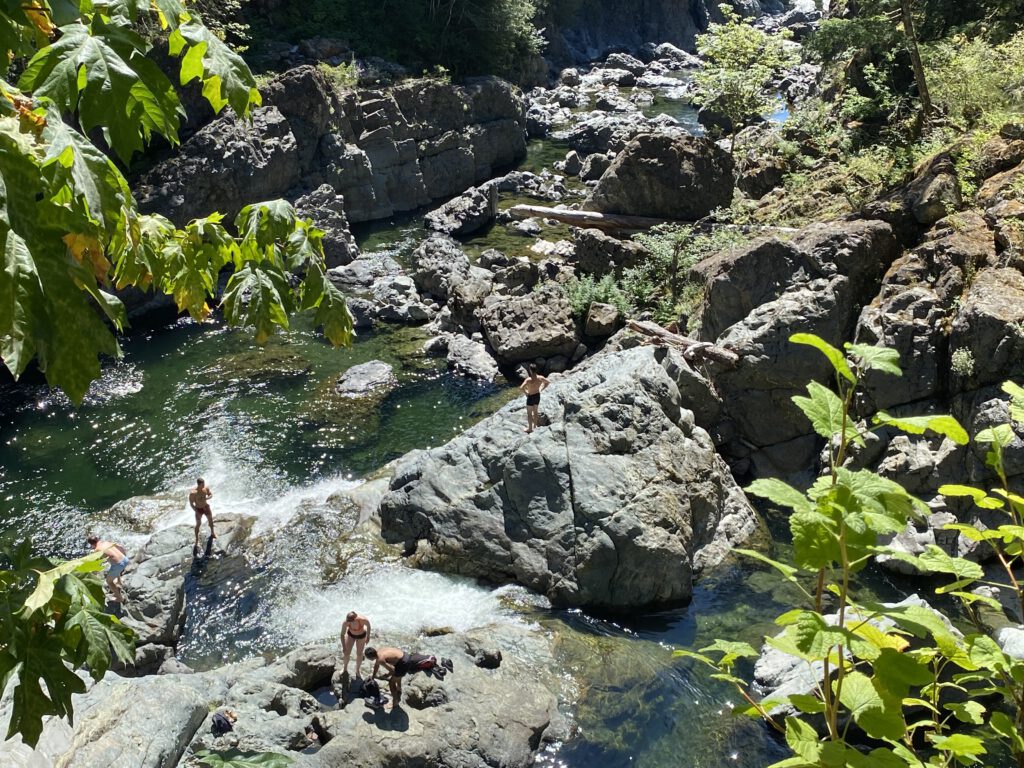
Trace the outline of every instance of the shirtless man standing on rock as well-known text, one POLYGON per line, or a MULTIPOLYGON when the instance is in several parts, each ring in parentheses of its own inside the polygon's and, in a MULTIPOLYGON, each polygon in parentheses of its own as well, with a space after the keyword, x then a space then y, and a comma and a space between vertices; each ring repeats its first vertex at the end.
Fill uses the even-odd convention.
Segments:
POLYGON ((212 497, 212 491, 206 485, 204 479, 200 477, 196 482, 196 487, 190 490, 188 498, 189 503, 195 514, 195 539, 194 546, 195 550, 199 550, 199 535, 202 519, 205 514, 209 524, 211 539, 217 539, 214 529, 214 521, 208 499, 212 497))
POLYGON ((550 385, 550 381, 545 377, 539 374, 536 365, 531 364, 527 367, 529 375, 519 387, 526 395, 527 426, 524 431, 531 434, 539 425, 539 408, 541 392, 550 385))

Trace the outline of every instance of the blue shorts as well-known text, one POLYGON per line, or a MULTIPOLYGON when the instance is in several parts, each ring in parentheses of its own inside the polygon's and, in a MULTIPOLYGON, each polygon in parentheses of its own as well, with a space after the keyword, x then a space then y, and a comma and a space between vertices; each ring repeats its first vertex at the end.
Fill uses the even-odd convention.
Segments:
POLYGON ((113 564, 109 567, 105 573, 106 578, 113 579, 119 577, 130 563, 129 557, 125 556, 119 563, 113 564))

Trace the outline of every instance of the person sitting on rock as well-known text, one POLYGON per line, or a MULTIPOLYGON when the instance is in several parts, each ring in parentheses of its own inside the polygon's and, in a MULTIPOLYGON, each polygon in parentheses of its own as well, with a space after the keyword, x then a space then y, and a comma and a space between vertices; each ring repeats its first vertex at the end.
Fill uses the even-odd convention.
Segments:
MULTIPOLYGON (((392 709, 399 707, 401 698, 401 680, 405 675, 419 671, 432 671, 439 668, 448 672, 453 671, 453 662, 449 659, 442 659, 440 664, 435 656, 420 654, 409 653, 393 647, 384 647, 379 650, 368 646, 365 650, 365 657, 375 662, 371 676, 372 680, 377 674, 381 665, 385 666, 390 673, 389 687, 393 701, 392 709)), ((443 677, 443 673, 437 676, 443 677)))
POLYGON ((104 575, 107 584, 114 596, 114 600, 119 603, 123 603, 123 597, 121 589, 121 577, 125 569, 130 563, 130 559, 125 550, 119 545, 111 541, 101 540, 98 536, 92 535, 87 538, 87 542, 94 552, 100 552, 107 558, 110 563, 104 575))
POLYGON ((527 426, 524 432, 531 433, 539 426, 539 408, 541 392, 550 385, 550 381, 538 373, 536 365, 530 364, 528 368, 529 375, 519 387, 526 395, 527 426))

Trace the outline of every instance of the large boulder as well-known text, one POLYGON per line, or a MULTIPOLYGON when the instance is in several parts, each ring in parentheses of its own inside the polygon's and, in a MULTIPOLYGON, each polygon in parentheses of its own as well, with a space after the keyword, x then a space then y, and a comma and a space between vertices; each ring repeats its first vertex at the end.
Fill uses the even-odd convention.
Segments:
POLYGON ((695 572, 720 560, 732 545, 743 541, 758 528, 757 517, 716 452, 708 433, 695 425, 695 410, 704 416, 717 414, 717 402, 708 385, 677 352, 641 347, 596 357, 550 387, 542 398, 542 415, 552 423, 529 436, 523 435, 523 402, 511 404, 441 448, 410 453, 396 465, 390 492, 381 503, 382 534, 388 541, 405 543, 420 564, 500 582, 516 581, 560 603, 609 610, 629 610, 684 602, 690 598, 695 572))
POLYGON ((675 136, 663 134, 641 134, 631 141, 603 175, 585 205, 586 209, 609 213, 657 217, 680 220, 697 220, 716 208, 730 205, 734 185, 732 160, 728 153, 706 139, 689 136, 675 136))
POLYGON ((412 256, 413 266, 411 276, 419 291, 430 295, 441 301, 447 301, 449 294, 454 287, 467 279, 470 273, 470 263, 468 257, 451 238, 435 236, 427 239, 416 249, 412 256))
POLYGON ((466 236, 478 231, 493 222, 497 213, 498 199, 498 186, 492 182, 477 187, 473 187, 426 215, 425 220, 426 227, 430 230, 453 236, 466 236))
POLYGON ((791 400, 812 380, 826 380, 832 373, 827 361, 814 349, 788 342, 795 332, 815 333, 838 347, 851 338, 862 305, 876 295, 881 274, 899 251, 889 226, 873 220, 808 226, 789 243, 769 240, 713 256, 695 266, 690 275, 705 286, 704 296, 699 312, 701 322, 700 337, 734 349, 741 356, 738 367, 717 373, 714 382, 723 399, 726 412, 740 440, 729 441, 730 452, 746 447, 780 446, 765 461, 758 471, 782 474, 797 472, 811 464, 815 450, 810 424, 791 400))
MULTIPOLYGON (((166 659, 172 657, 185 627, 189 592, 186 588, 186 578, 191 572, 197 556, 193 549, 194 531, 192 525, 178 525, 162 529, 153 534, 132 560, 123 577, 125 599, 121 615, 121 621, 135 632, 137 651, 133 673, 153 672, 166 659)), ((222 567, 231 570, 235 559, 240 556, 240 545, 250 533, 253 519, 236 515, 217 515, 213 518, 219 538, 209 544, 209 558, 204 554, 206 569, 212 576, 222 567)))
POLYGON ((990 384, 997 384, 1010 378, 1019 379, 1024 373, 1024 276, 1018 270, 1007 268, 989 268, 981 271, 974 277, 960 302, 952 327, 949 344, 951 357, 960 350, 966 350, 973 361, 969 375, 960 374, 960 389, 973 389, 990 384))
POLYGON ((643 246, 631 240, 621 240, 594 228, 574 230, 573 236, 575 245, 572 261, 579 273, 600 276, 610 272, 621 274, 622 270, 638 266, 649 258, 649 254, 643 246))
POLYGON ((486 298, 477 313, 485 336, 500 363, 513 364, 551 357, 572 355, 579 342, 578 330, 567 298, 558 286, 550 286, 526 295, 513 297, 492 294, 486 298))
POLYGON ((301 216, 310 218, 316 227, 324 232, 322 243, 327 267, 331 268, 350 263, 360 254, 348 224, 343 196, 336 194, 331 186, 324 184, 295 201, 296 212, 301 216))

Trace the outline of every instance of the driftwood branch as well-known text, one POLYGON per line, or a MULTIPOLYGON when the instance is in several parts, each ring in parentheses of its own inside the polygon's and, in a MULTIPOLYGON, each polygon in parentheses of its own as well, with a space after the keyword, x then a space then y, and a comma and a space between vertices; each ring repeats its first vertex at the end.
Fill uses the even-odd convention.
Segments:
POLYGON ((665 224, 674 224, 691 227, 701 231, 709 231, 719 229, 735 230, 747 234, 770 233, 796 233, 796 228, 766 225, 747 225, 722 223, 705 220, 694 222, 678 221, 659 218, 595 212, 522 204, 507 208, 509 215, 516 219, 539 218, 548 218, 582 228, 594 228, 610 231, 641 231, 665 224))
POLYGON ((627 320, 627 327, 634 332, 646 337, 647 343, 673 347, 682 351, 684 358, 689 360, 698 359, 704 359, 711 360, 731 368, 737 367, 740 359, 736 352, 707 342, 701 342, 673 333, 650 321, 631 320, 627 320))
POLYGON ((582 228, 595 228, 605 230, 646 230, 658 225, 667 223, 666 219, 625 215, 607 214, 591 211, 574 210, 521 204, 509 207, 508 212, 513 218, 522 219, 538 217, 552 219, 582 228))

